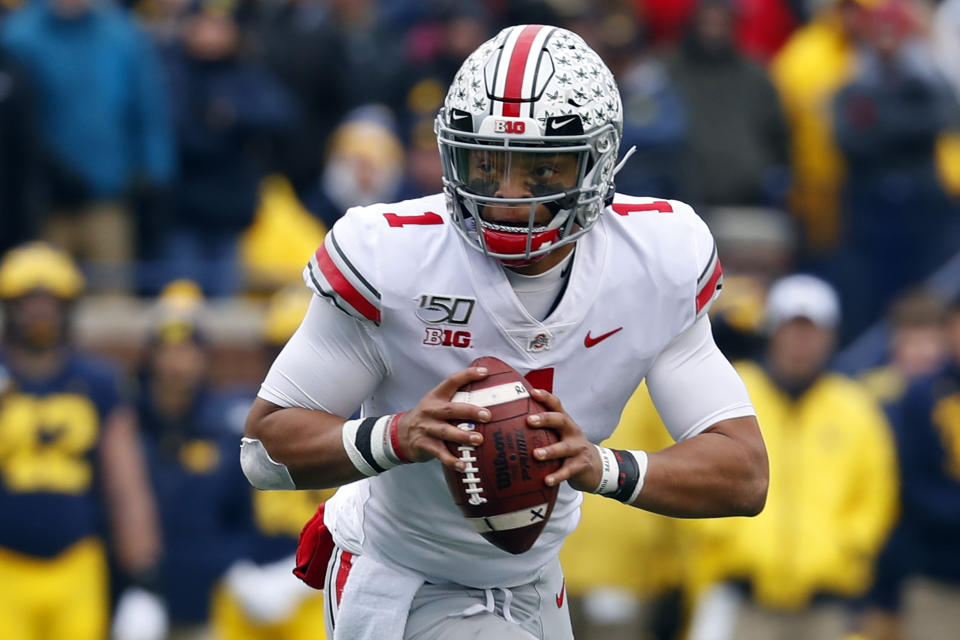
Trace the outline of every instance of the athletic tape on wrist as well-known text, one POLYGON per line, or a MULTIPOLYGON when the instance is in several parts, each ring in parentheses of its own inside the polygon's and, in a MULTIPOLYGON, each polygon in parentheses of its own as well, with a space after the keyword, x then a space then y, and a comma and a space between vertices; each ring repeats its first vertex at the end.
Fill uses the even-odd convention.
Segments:
POLYGON ((342 430, 342 439, 344 448, 353 465, 366 476, 373 476, 408 461, 398 451, 399 440, 396 435, 399 413, 378 417, 372 417, 345 421, 342 430))
POLYGON ((602 474, 600 482, 593 492, 598 494, 605 495, 616 491, 619 472, 619 465, 612 450, 598 445, 594 445, 599 453, 602 464, 602 474))
POLYGON ((635 501, 643 487, 648 462, 646 452, 639 450, 617 450, 595 445, 601 458, 602 464, 602 476, 600 482, 594 492, 617 500, 630 505, 635 501))

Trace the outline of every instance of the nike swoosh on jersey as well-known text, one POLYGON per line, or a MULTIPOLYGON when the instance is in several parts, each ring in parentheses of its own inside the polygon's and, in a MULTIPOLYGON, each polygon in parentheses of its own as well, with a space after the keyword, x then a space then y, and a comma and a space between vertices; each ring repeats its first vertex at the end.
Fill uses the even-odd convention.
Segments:
POLYGON ((620 327, 613 330, 595 337, 591 337, 589 330, 584 340, 584 346, 588 348, 592 347, 604 340, 615 334, 623 329, 623 327, 620 327))
POLYGON ((576 117, 572 117, 561 121, 554 121, 550 124, 550 128, 555 130, 561 128, 566 125, 573 121, 576 117))
POLYGON ((564 577, 560 592, 556 596, 556 603, 558 608, 562 608, 565 592, 565 579, 564 577))

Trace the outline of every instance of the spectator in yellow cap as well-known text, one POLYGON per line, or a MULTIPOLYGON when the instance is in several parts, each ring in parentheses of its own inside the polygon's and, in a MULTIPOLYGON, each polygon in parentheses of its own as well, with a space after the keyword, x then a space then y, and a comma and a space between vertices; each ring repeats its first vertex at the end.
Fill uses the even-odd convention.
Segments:
POLYGON ((325 222, 328 228, 350 207, 390 201, 396 197, 403 177, 403 148, 394 130, 393 116, 388 108, 377 105, 369 105, 353 111, 331 134, 326 165, 315 190, 305 198, 306 207, 325 222))

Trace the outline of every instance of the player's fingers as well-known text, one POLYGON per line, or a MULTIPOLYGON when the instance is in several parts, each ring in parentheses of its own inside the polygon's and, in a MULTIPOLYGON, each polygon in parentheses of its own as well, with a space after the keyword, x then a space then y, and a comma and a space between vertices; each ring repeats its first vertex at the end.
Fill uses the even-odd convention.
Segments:
POLYGON ((481 434, 473 430, 472 423, 466 421, 461 423, 463 427, 441 422, 434 423, 429 425, 426 430, 427 434, 432 438, 444 441, 454 442, 458 444, 471 445, 475 446, 481 444, 483 439, 481 434))
POLYGON ((566 459, 563 465, 556 471, 547 476, 544 480, 548 486, 554 486, 571 478, 588 469, 590 465, 588 461, 581 457, 572 457, 566 459))
POLYGON ((528 424, 535 428, 542 428, 547 427, 552 428, 563 434, 579 432, 579 428, 566 413, 552 411, 533 414, 529 415, 527 419, 528 424))
POLYGON ((547 391, 542 389, 534 389, 532 392, 532 396, 550 411, 563 412, 562 404, 558 397, 547 391))
POLYGON ((481 380, 487 377, 489 370, 485 367, 469 367, 452 374, 445 379, 430 392, 444 400, 450 400, 459 388, 469 382, 481 380))
POLYGON ((458 402, 456 403, 449 402, 440 404, 430 408, 428 412, 433 417, 439 420, 461 420, 477 422, 485 422, 490 420, 491 416, 491 412, 486 408, 471 404, 458 402))
POLYGON ((465 468, 465 463, 461 461, 449 451, 447 447, 442 441, 432 438, 421 438, 418 443, 420 449, 432 455, 440 460, 442 464, 453 469, 460 471, 465 468))
POLYGON ((582 443, 562 440, 561 441, 542 447, 535 448, 533 452, 534 457, 540 460, 567 459, 565 458, 577 457, 585 453, 585 448, 582 443))

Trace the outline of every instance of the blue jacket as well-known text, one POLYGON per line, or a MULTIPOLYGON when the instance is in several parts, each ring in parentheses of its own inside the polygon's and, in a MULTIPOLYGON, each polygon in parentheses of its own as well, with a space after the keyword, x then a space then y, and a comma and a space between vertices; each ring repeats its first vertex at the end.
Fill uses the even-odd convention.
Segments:
POLYGON ((139 29, 125 11, 106 0, 96 0, 88 12, 71 20, 56 16, 47 0, 32 0, 26 7, 9 17, 0 30, 0 42, 23 66, 35 84, 41 138, 56 162, 79 179, 91 198, 108 198, 120 196, 135 177, 161 184, 170 180, 174 164, 173 138, 162 75, 151 43, 146 33, 139 29))
POLYGON ((203 61, 192 58, 181 48, 174 48, 163 53, 171 89, 172 105, 179 146, 178 162, 182 172, 173 192, 175 222, 185 227, 210 232, 240 232, 253 221, 257 203, 259 182, 268 172, 268 159, 263 152, 272 144, 295 131, 295 107, 288 93, 268 71, 235 57, 214 61, 203 61))
POLYGON ((927 564, 934 573, 945 571, 960 582, 960 446, 956 443, 960 433, 960 369, 954 364, 933 377, 918 382, 908 391, 895 418, 895 429, 902 466, 903 520, 918 532, 925 554, 934 553, 927 564))
POLYGON ((177 624, 198 624, 208 619, 211 591, 230 566, 238 559, 248 557, 256 538, 251 526, 249 487, 239 465, 237 437, 226 423, 237 407, 233 399, 208 390, 201 390, 188 414, 177 420, 166 419, 156 410, 146 378, 138 406, 144 449, 160 514, 164 545, 164 554, 160 564, 160 581, 171 619, 177 624))
POLYGON ((937 374, 912 384, 900 402, 891 406, 889 411, 895 431, 902 476, 901 495, 902 505, 900 521, 877 562, 875 583, 867 598, 869 605, 893 612, 901 608, 902 584, 910 575, 923 575, 960 585, 960 443, 960 368, 953 364, 937 374))

